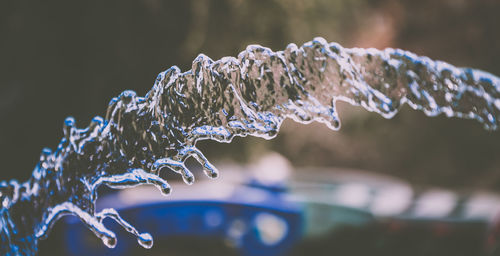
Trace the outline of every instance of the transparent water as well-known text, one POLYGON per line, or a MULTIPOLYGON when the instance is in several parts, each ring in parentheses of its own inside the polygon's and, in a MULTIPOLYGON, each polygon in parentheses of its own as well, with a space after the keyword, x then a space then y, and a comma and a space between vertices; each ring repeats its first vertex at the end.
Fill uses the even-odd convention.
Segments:
POLYGON ((323 38, 317 38, 301 47, 291 44, 283 51, 274 52, 262 46, 251 45, 236 58, 227 57, 214 61, 202 54, 194 60, 191 71, 182 72, 175 66, 159 74, 152 89, 142 98, 132 91, 125 91, 111 100, 105 117, 95 117, 86 128, 78 128, 73 117, 66 118, 63 127, 64 135, 56 150, 44 149, 30 179, 22 184, 14 180, 0 183, 0 234, 2 255, 36 254, 38 241, 47 236, 54 223, 63 215, 75 215, 109 247, 114 247, 117 242, 115 234, 103 225, 104 218, 111 218, 136 237, 141 246, 148 248, 154 244, 151 235, 139 232, 113 209, 105 209, 96 213, 97 188, 102 184, 114 188, 123 188, 144 184, 154 184, 164 195, 171 192, 168 182, 158 176, 164 166, 179 173, 187 184, 194 183, 194 176, 183 163, 188 158, 193 156, 203 167, 207 176, 217 178, 217 170, 196 147, 196 141, 208 139, 229 143, 234 136, 257 136, 269 139, 275 137, 284 119, 289 118, 301 123, 322 122, 335 131, 341 127, 335 104, 338 100, 362 107, 388 118, 393 117, 402 105, 406 104, 431 116, 442 114, 451 117, 475 119, 483 124, 486 129, 497 129, 500 116, 500 78, 482 71, 466 68, 458 68, 444 62, 436 61, 398 49, 347 49, 335 43, 327 43, 323 38))

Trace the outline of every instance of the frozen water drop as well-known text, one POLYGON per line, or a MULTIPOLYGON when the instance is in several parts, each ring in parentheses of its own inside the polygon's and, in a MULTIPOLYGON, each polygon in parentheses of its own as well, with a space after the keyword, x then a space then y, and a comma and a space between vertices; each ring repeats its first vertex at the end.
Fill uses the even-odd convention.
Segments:
POLYGON ((116 236, 112 235, 114 236, 103 236, 102 239, 103 243, 109 248, 115 248, 117 243, 117 241, 116 236))
POLYGON ((148 249, 152 247, 153 245, 153 240, 152 236, 148 233, 141 233, 137 238, 138 243, 143 247, 148 249))

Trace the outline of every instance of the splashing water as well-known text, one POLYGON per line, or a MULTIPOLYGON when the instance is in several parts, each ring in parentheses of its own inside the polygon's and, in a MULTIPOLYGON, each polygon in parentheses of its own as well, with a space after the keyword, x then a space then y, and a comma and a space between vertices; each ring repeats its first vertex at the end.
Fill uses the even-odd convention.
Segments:
POLYGON ((109 247, 114 247, 117 241, 115 234, 103 225, 104 218, 111 218, 136 237, 143 247, 150 248, 154 242, 148 233, 140 233, 113 209, 95 210, 98 187, 103 184, 113 188, 123 188, 144 184, 154 184, 163 194, 169 194, 171 189, 168 183, 158 175, 164 166, 180 174, 188 185, 194 183, 194 176, 183 163, 187 158, 193 157, 202 165, 206 174, 213 178, 218 176, 217 170, 194 145, 199 140, 209 139, 229 143, 234 136, 257 136, 269 139, 275 137, 284 119, 289 118, 302 123, 316 121, 324 123, 333 130, 339 129, 340 123, 335 106, 337 100, 360 106, 388 118, 393 117, 404 102, 432 117, 442 113, 449 117, 476 119, 488 129, 497 129, 500 116, 500 78, 482 71, 465 68, 457 68, 449 64, 395 49, 346 49, 335 43, 327 43, 323 38, 317 38, 301 47, 291 44, 283 51, 274 52, 267 48, 255 45, 249 46, 237 58, 227 57, 214 61, 202 54, 194 60, 191 70, 183 73, 175 66, 159 74, 153 87, 143 98, 132 91, 125 91, 111 100, 105 118, 95 117, 87 128, 79 129, 71 116, 65 120, 63 128, 64 136, 55 151, 44 149, 30 179, 22 184, 14 180, 0 183, 0 227, 1 255, 36 254, 38 240, 45 237, 56 220, 65 215, 76 215, 109 247))

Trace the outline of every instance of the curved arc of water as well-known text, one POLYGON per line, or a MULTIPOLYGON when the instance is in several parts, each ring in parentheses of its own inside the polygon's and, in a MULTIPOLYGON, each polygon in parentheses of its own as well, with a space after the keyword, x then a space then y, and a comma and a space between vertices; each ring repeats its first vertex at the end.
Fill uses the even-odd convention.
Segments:
POLYGON ((73 118, 66 119, 63 128, 64 137, 54 153, 44 149, 31 178, 22 185, 14 181, 0 183, 1 208, 0 235, 4 254, 25 248, 28 254, 36 245, 36 241, 46 235, 55 221, 65 214, 76 215, 111 248, 116 244, 116 236, 102 225, 102 219, 110 217, 139 239, 140 244, 146 247, 153 245, 149 235, 141 234, 113 210, 95 212, 96 188, 103 184, 118 189, 147 183, 155 185, 166 195, 172 188, 158 175, 161 168, 166 167, 181 174, 186 183, 191 184, 195 178, 183 163, 189 157, 195 157, 209 177, 217 177, 217 170, 196 147, 197 140, 209 139, 229 143, 234 136, 257 136, 270 139, 276 136, 284 119, 289 118, 301 123, 323 122, 336 131, 341 126, 335 104, 338 100, 359 106, 388 118, 393 117, 404 103, 431 116, 441 114, 478 120, 488 129, 497 129, 500 116, 500 79, 486 72, 465 68, 460 68, 401 50, 347 49, 335 43, 328 43, 320 37, 299 47, 291 43, 284 51, 274 52, 268 48, 252 44, 236 58, 228 57, 215 61, 201 54, 193 61, 192 70, 183 73, 175 66, 159 74, 151 90, 142 98, 132 91, 125 91, 110 101, 105 118, 95 117, 87 128, 78 129, 73 118), (25 241, 33 241, 31 246, 26 246, 25 241), (31 221, 22 222, 23 217, 31 221))

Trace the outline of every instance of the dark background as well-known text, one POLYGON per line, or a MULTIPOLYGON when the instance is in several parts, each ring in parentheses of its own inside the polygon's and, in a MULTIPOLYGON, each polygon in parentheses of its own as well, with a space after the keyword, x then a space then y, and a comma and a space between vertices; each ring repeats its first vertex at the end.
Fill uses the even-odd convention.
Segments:
MULTIPOLYGON (((300 45, 318 35, 348 47, 401 48, 460 66, 472 66, 500 75, 500 1, 494 0, 332 0, 257 0, 167 1, 151 0, 133 1, 3 0, 0 6, 0 179, 28 179, 43 147, 56 147, 62 135, 61 127, 65 116, 73 115, 79 127, 85 127, 94 115, 103 115, 109 100, 125 89, 132 89, 143 95, 150 89, 157 73, 177 64, 182 70, 190 69, 190 62, 201 52, 215 59, 225 56, 235 56, 249 44, 256 43, 278 50, 293 42, 300 45)), ((207 156, 215 162, 224 159, 247 162, 269 151, 276 151, 284 155, 296 166, 329 166, 359 168, 401 177, 416 186, 438 186, 462 189, 500 189, 500 132, 488 132, 476 121, 428 117, 407 107, 391 121, 360 109, 341 104, 342 129, 336 133, 319 124, 306 126, 287 121, 276 139, 270 141, 254 138, 241 138, 230 144, 207 142, 199 143, 207 156)))

